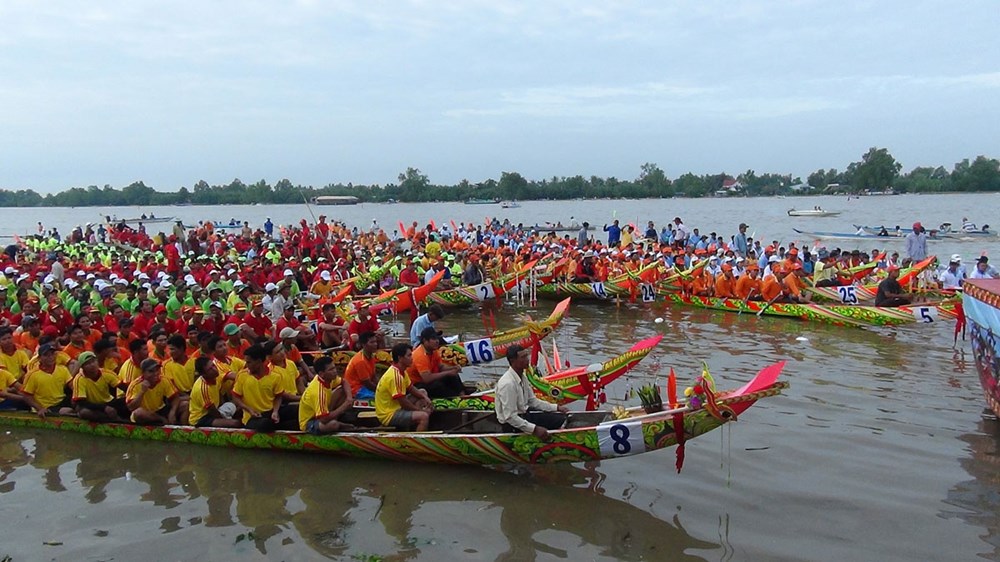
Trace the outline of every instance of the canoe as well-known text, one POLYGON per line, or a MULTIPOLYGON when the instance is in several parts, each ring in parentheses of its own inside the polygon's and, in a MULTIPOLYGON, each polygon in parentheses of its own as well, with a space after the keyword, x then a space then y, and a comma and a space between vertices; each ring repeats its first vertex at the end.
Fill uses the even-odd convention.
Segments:
POLYGON ((378 314, 385 310, 400 314, 416 309, 416 304, 427 299, 444 276, 446 272, 442 270, 434 275, 429 282, 417 287, 402 287, 388 291, 373 297, 364 297, 353 301, 353 309, 363 302, 371 306, 372 313, 378 314))
MULTIPOLYGON (((996 416, 1000 416, 1000 342, 997 337, 1000 332, 1000 280, 992 279, 968 279, 963 282, 962 307, 969 331, 976 367, 986 403, 996 416)), ((956 337, 961 326, 961 319, 955 333, 956 337)))
MULTIPOLYGON (((542 375, 529 368, 526 374, 536 395, 541 399, 561 405, 565 405, 580 400, 589 398, 637 366, 654 348, 663 339, 664 335, 657 335, 639 342, 624 353, 601 363, 597 363, 593 370, 588 366, 573 367, 542 375)), ((475 393, 466 398, 458 398, 434 399, 435 409, 458 409, 481 410, 493 409, 494 391, 492 390, 475 393)), ((588 410, 593 408, 593 400, 588 400, 588 410)))
MULTIPOLYGON (((516 343, 529 348, 549 335, 561 322, 570 304, 570 299, 565 299, 556 306, 547 319, 538 322, 530 321, 509 330, 495 332, 490 336, 479 339, 444 345, 440 346, 442 363, 451 366, 464 366, 487 363, 503 358, 507 348, 516 343)), ((327 353, 342 372, 356 352, 344 350, 336 350, 327 353)), ((375 355, 377 368, 385 370, 391 362, 390 350, 378 350, 375 355)))
MULTIPOLYGON (((792 229, 797 233, 805 237, 822 240, 858 240, 871 241, 875 243, 896 242, 901 242, 906 238, 890 236, 878 236, 866 233, 846 233, 822 231, 804 231, 797 229, 792 229)), ((929 232, 928 241, 955 240, 939 235, 931 236, 929 232)))
MULTIPOLYGON (((814 300, 820 302, 835 302, 845 304, 856 304, 873 301, 877 295, 878 283, 871 283, 862 285, 844 285, 825 287, 808 286, 805 290, 812 295, 814 300)), ((918 275, 933 264, 937 256, 931 256, 900 271, 898 282, 905 287, 918 275)), ((955 297, 955 290, 920 290, 918 295, 928 300, 943 300, 955 297)), ((861 276, 867 277, 875 262, 870 263, 845 270, 849 273, 853 273, 857 279, 861 276)), ((879 272, 878 278, 884 277, 884 272, 879 272)))
MULTIPOLYGON (((1000 232, 989 230, 985 231, 979 230, 975 230, 969 231, 960 229, 956 230, 951 228, 950 223, 938 229, 927 229, 928 233, 936 232, 939 236, 949 238, 962 239, 966 238, 973 239, 990 239, 1000 236, 1000 232)), ((897 235, 895 228, 891 228, 885 227, 889 237, 904 237, 912 232, 912 228, 900 228, 897 235)), ((862 225, 852 225, 857 229, 862 230, 867 233, 876 235, 881 231, 883 227, 873 227, 862 225)))
POLYGON ((764 308, 762 315, 784 317, 812 321, 824 322, 839 326, 864 327, 869 326, 892 326, 913 323, 933 323, 937 321, 956 318, 959 301, 955 299, 922 304, 896 307, 879 307, 868 305, 825 304, 809 303, 774 303, 766 307, 767 303, 760 301, 744 301, 740 299, 696 296, 679 293, 672 293, 667 295, 668 302, 716 310, 755 314, 764 308))
MULTIPOLYGON (((446 431, 408 432, 366 430, 321 436, 298 432, 260 433, 244 429, 197 428, 188 426, 139 426, 132 424, 98 424, 71 417, 52 416, 42 419, 29 412, 0 412, 0 425, 30 428, 61 430, 94 436, 230 447, 306 452, 361 458, 373 458, 397 461, 481 465, 506 464, 543 464, 602 460, 645 453, 673 446, 709 432, 737 418, 760 399, 780 394, 788 383, 777 381, 784 362, 766 368, 740 389, 717 395, 716 402, 722 409, 695 408, 687 405, 647 415, 640 409, 626 410, 627 417, 617 420, 612 412, 576 412, 571 414, 564 429, 552 431, 548 442, 524 433, 501 433, 494 417, 475 412, 470 415, 481 416, 462 433, 450 433, 446 431)), ((469 415, 465 411, 434 413, 431 429, 444 428, 469 415)))
POLYGON ((500 299, 522 282, 527 281, 531 270, 537 262, 532 260, 515 271, 495 280, 476 285, 457 287, 452 289, 431 292, 419 303, 423 305, 438 304, 442 306, 453 307, 465 306, 494 299, 500 299))
POLYGON ((538 297, 555 298, 563 298, 567 297, 606 300, 617 297, 633 297, 638 295, 640 284, 654 282, 656 269, 660 266, 657 262, 653 262, 634 272, 629 272, 601 281, 587 283, 555 282, 551 273, 539 275, 537 291, 538 297))
POLYGON ((833 217, 842 214, 838 211, 828 211, 820 209, 809 209, 797 210, 793 208, 787 211, 787 215, 793 217, 833 217))

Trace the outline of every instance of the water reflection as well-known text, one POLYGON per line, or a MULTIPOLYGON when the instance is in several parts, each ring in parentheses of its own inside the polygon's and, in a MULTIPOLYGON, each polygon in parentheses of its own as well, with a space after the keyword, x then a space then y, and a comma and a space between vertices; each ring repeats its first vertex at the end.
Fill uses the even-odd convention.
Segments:
MULTIPOLYGON (((532 560, 541 554, 574 558, 584 553, 587 558, 701 560, 693 551, 715 551, 721 545, 690 536, 675 513, 667 522, 629 503, 635 490, 625 489, 622 501, 603 496, 605 476, 597 465, 519 468, 510 470, 375 463, 340 459, 83 438, 60 433, 14 430, 0 436, 0 483, 12 491, 15 477, 19 491, 44 504, 57 499, 37 495, 39 486, 58 496, 81 489, 88 503, 99 505, 113 495, 116 508, 140 514, 162 535, 197 527, 235 527, 249 546, 264 556, 276 556, 287 545, 304 542, 314 552, 336 559, 365 553, 386 556, 390 560, 408 560, 437 553, 465 553, 498 560, 532 560)), ((130 546, 134 555, 154 555, 141 543, 130 546)), ((192 547, 178 544, 178 553, 192 547)))
POLYGON ((961 465, 974 479, 955 484, 947 493, 945 502, 957 510, 942 510, 941 515, 947 518, 958 518, 985 531, 979 536, 991 550, 980 553, 983 558, 994 560, 1000 559, 1000 422, 990 415, 984 414, 988 417, 979 422, 978 432, 963 435, 959 438, 969 444, 971 455, 960 460, 961 465))

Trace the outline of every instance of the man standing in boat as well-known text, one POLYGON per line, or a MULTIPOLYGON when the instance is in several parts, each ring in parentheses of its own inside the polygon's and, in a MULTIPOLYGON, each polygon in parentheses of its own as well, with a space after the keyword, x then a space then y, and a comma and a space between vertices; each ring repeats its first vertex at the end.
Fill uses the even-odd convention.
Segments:
POLYGON ((506 357, 510 366, 498 382, 495 393, 495 407, 497 419, 503 426, 506 431, 517 431, 532 434, 540 439, 545 440, 549 438, 549 430, 559 429, 565 423, 567 410, 564 406, 560 406, 538 399, 524 373, 529 364, 529 351, 516 344, 507 349, 506 357))
POLYGON ((927 257, 927 235, 925 230, 920 222, 915 222, 911 233, 906 236, 906 250, 909 258, 914 262, 921 261, 927 257))

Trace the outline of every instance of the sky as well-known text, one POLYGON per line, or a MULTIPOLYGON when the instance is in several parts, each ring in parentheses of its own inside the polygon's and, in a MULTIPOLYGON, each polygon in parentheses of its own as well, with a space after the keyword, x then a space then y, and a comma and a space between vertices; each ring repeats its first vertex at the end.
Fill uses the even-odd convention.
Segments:
POLYGON ((72 1, 1 0, 0 13, 0 188, 52 192, 91 185, 122 187, 136 180, 166 192, 194 184, 290 180, 303 185, 394 183, 407 166, 420 169, 435 185, 499 178, 502 172, 518 172, 530 180, 579 175, 633 179, 646 161, 657 164, 671 179, 686 173, 778 173, 805 176, 820 168, 844 169, 872 147, 887 148, 907 172, 917 166, 946 166, 980 155, 1000 158, 1000 6, 994 0, 837 2, 804 0, 631 2, 466 0, 460 1, 72 1))

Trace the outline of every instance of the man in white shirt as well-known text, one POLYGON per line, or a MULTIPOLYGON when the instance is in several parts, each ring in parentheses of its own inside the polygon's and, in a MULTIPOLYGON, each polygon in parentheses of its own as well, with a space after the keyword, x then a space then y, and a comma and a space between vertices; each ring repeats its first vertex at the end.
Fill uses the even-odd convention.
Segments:
POLYGON ((977 259, 977 265, 969 276, 970 279, 995 279, 1000 277, 996 269, 995 269, 988 264, 988 256, 982 256, 977 259))
POLYGON ((960 260, 955 259, 957 255, 953 255, 948 267, 939 275, 939 281, 941 284, 942 289, 951 290, 957 289, 960 287, 962 279, 965 277, 964 272, 961 271, 960 266, 960 260))
POLYGON ((524 375, 525 370, 529 364, 529 352, 519 345, 514 344, 506 350, 506 357, 510 366, 498 382, 495 393, 495 409, 497 418, 506 431, 518 431, 531 434, 540 439, 545 440, 549 439, 549 430, 558 429, 564 424, 568 410, 564 407, 540 400, 535 395, 529 382, 524 375))

